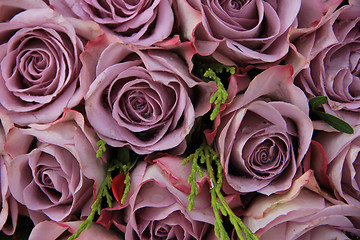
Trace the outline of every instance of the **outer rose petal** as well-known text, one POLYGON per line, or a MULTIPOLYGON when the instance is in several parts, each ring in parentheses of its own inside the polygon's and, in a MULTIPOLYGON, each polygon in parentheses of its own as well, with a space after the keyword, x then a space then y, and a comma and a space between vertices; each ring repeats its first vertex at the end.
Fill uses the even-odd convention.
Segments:
POLYGON ((359 195, 360 197, 360 192, 359 187, 360 183, 358 176, 360 169, 358 168, 360 152, 360 146, 359 142, 360 138, 360 126, 356 126, 354 129, 354 134, 347 134, 335 132, 334 133, 320 132, 314 136, 314 139, 320 143, 324 149, 327 157, 327 168, 326 172, 329 178, 331 187, 334 191, 337 198, 353 205, 360 206, 359 195))
POLYGON ((262 239, 273 239, 280 236, 286 239, 298 239, 303 236, 306 240, 312 234, 317 236, 320 229, 327 231, 323 234, 335 233, 343 238, 346 235, 338 229, 343 230, 359 234, 360 232, 346 216, 357 218, 360 216, 360 208, 350 205, 341 204, 337 205, 332 205, 325 203, 325 199, 319 195, 303 187, 313 181, 312 172, 308 171, 302 176, 294 182, 293 186, 287 194, 283 195, 274 195, 266 197, 260 197, 253 202, 245 214, 244 223, 262 239))
MULTIPOLYGON (((60 222, 44 221, 37 224, 33 229, 29 237, 29 240, 52 240, 59 239, 59 237, 63 237, 60 239, 65 239, 77 231, 82 221, 66 222, 60 222)), ((108 230, 97 224, 92 223, 91 227, 84 230, 77 239, 82 240, 96 240, 100 239, 117 240, 124 239, 117 234, 108 230)))

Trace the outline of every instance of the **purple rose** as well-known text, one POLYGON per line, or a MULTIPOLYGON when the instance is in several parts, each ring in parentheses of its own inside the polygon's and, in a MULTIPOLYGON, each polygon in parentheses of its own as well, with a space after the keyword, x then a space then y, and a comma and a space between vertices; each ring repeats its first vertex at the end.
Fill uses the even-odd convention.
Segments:
MULTIPOLYGON (((57 222, 49 221, 44 221, 35 225, 29 237, 29 240, 65 240, 78 230, 80 225, 82 221, 57 222)), ((107 230, 99 224, 92 223, 91 227, 84 230, 77 239, 80 240, 96 240, 100 239, 113 240, 119 240, 124 239, 114 232, 107 230)))
MULTIPOLYGON (((96 24, 73 19, 66 19, 45 6, 44 8, 31 9, 23 11, 22 1, 12 2, 9 13, 18 13, 10 18, 7 14, 6 21, 0 23, 0 105, 8 114, 14 122, 20 125, 27 125, 31 123, 46 123, 56 120, 62 113, 64 108, 71 108, 80 103, 88 87, 79 83, 78 77, 81 67, 79 55, 83 50, 85 40, 93 38, 101 33, 96 24)), ((25 2, 25 7, 30 4, 25 2)))
POLYGON ((170 239, 205 239, 205 236, 213 236, 213 225, 215 218, 211 207, 208 181, 205 177, 197 179, 197 184, 200 193, 196 196, 194 209, 190 212, 188 210, 188 196, 190 192, 191 186, 186 180, 191 172, 191 165, 182 166, 182 162, 183 158, 175 156, 165 156, 154 161, 154 165, 148 165, 144 162, 138 164, 131 174, 131 181, 130 191, 124 206, 103 210, 99 221, 106 226, 115 223, 121 230, 125 231, 125 239, 155 239, 159 238, 170 239), (122 207, 125 212, 124 218, 119 218, 126 223, 121 223, 116 215, 122 207))
POLYGON ((153 152, 177 148, 177 152, 182 152, 186 144, 184 140, 194 124, 195 118, 204 114, 210 109, 210 96, 214 90, 212 83, 198 82, 192 78, 186 65, 180 57, 171 51, 158 49, 148 49, 140 50, 134 47, 116 42, 112 42, 105 36, 90 43, 83 55, 84 69, 81 74, 81 81, 87 81, 92 82, 89 91, 86 95, 85 100, 86 113, 90 123, 101 139, 105 140, 110 146, 119 147, 126 145, 139 154, 145 154, 153 152))
POLYGON ((328 18, 316 31, 300 35, 293 43, 296 48, 294 53, 288 61, 295 64, 299 70, 295 80, 296 85, 302 88, 309 98, 317 96, 327 96, 329 102, 323 105, 326 112, 343 119, 352 125, 356 125, 360 123, 359 111, 360 103, 359 78, 360 76, 359 57, 360 51, 360 32, 359 28, 360 20, 360 4, 345 5, 328 18))
POLYGON ((311 171, 309 171, 295 181, 290 191, 285 194, 279 195, 275 194, 270 196, 262 196, 255 198, 245 213, 244 222, 261 240, 284 239, 290 240, 301 239, 354 239, 350 237, 360 236, 360 232, 357 224, 360 219, 360 208, 352 205, 342 204, 333 204, 309 188, 314 182, 311 171))
POLYGON ((145 46, 149 46, 164 39, 168 38, 172 31, 174 23, 174 15, 172 7, 172 0, 151 0, 135 1, 131 2, 123 0, 119 1, 112 0, 108 1, 74 0, 63 0, 65 1, 50 0, 50 4, 53 6, 55 10, 67 16, 77 17, 81 19, 94 21, 100 25, 109 32, 115 33, 123 42, 137 44, 145 46))
POLYGON ((335 132, 319 132, 313 138, 320 143, 324 149, 327 161, 327 166, 326 170, 330 183, 331 187, 334 191, 336 197, 341 200, 353 205, 360 207, 360 180, 359 176, 360 172, 360 127, 359 125, 354 128, 354 134, 347 134, 335 132))
POLYGON ((302 91, 292 83, 292 69, 290 65, 272 67, 257 75, 250 83, 245 93, 237 96, 224 111, 221 115, 220 122, 215 139, 215 146, 222 162, 225 174, 225 179, 231 188, 226 191, 234 191, 244 193, 256 191, 267 195, 288 189, 291 185, 293 179, 310 144, 313 130, 312 123, 308 116, 308 105, 306 97, 302 91))
POLYGON ((79 113, 73 110, 69 110, 64 113, 62 118, 55 122, 50 124, 33 124, 28 128, 24 129, 18 128, 13 128, 10 130, 6 140, 5 149, 13 159, 9 162, 8 175, 8 180, 10 192, 17 201, 26 206, 33 221, 37 223, 43 220, 51 219, 55 221, 61 221, 66 219, 72 214, 79 214, 84 215, 89 214, 90 208, 89 204, 93 201, 93 194, 97 191, 105 176, 105 168, 103 160, 96 158, 97 140, 94 136, 94 131, 85 125, 83 116, 79 113))
POLYGON ((227 65, 235 65, 254 64, 274 62, 279 60, 287 54, 289 47, 288 38, 289 28, 294 24, 301 5, 301 0, 289 1, 270 1, 250 0, 246 1, 234 0, 224 0, 220 1, 210 0, 201 0, 202 24, 197 27, 194 33, 195 41, 195 46, 201 55, 208 55, 212 54, 215 59, 227 65))

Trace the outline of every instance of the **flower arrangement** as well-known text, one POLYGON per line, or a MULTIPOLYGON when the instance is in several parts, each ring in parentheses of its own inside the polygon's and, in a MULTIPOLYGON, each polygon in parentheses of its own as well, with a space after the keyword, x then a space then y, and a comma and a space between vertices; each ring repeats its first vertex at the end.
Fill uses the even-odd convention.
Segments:
POLYGON ((246 0, 111 0, 105 1, 75 0, 0 0, 0 178, 1 188, 0 239, 241 239, 359 239, 360 233, 360 0, 354 0, 246 0))

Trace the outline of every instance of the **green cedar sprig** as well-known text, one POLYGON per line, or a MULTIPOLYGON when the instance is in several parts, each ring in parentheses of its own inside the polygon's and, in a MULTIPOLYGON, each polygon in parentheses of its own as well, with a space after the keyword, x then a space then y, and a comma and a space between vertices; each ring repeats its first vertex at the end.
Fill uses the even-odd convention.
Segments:
POLYGON ((213 80, 216 82, 218 89, 211 98, 210 101, 210 103, 215 103, 215 106, 210 116, 210 119, 213 121, 219 113, 220 108, 221 104, 223 104, 225 103, 228 96, 228 94, 222 83, 220 78, 218 77, 216 73, 212 68, 208 68, 208 69, 204 74, 204 76, 213 80))
POLYGON ((315 115, 328 124, 334 128, 342 132, 349 134, 353 134, 354 130, 351 125, 346 122, 343 120, 334 116, 323 111, 317 110, 320 106, 326 103, 327 103, 328 99, 326 96, 319 96, 309 99, 309 101, 310 113, 314 115, 315 115))
POLYGON ((106 142, 103 140, 99 140, 97 143, 98 149, 96 153, 96 157, 99 158, 103 155, 102 154, 106 151, 106 142))
MULTIPOLYGON (((96 212, 99 216, 101 214, 102 204, 103 198, 106 198, 106 201, 109 208, 113 207, 112 206, 112 202, 113 198, 110 192, 113 172, 117 170, 120 172, 124 172, 126 175, 124 182, 125 186, 124 192, 121 201, 122 204, 125 201, 130 188, 130 175, 129 170, 135 165, 136 161, 130 159, 130 155, 128 147, 118 148, 118 156, 111 161, 108 166, 105 178, 99 188, 99 190, 95 200, 91 207, 91 211, 89 215, 80 225, 78 230, 72 235, 67 240, 73 240, 79 237, 82 232, 87 228, 90 228, 95 217, 96 212)), ((98 149, 95 156, 99 159, 106 150, 106 142, 100 139, 97 143, 98 149)))
POLYGON ((112 198, 108 190, 111 186, 111 172, 107 171, 107 174, 104 180, 100 186, 99 191, 94 202, 91 207, 91 211, 89 215, 84 222, 81 223, 78 230, 72 235, 67 239, 69 240, 73 240, 79 237, 82 232, 87 228, 90 228, 95 217, 96 212, 99 216, 100 215, 101 209, 101 205, 103 197, 106 197, 107 203, 111 208, 112 204, 112 198))
POLYGON ((223 80, 219 76, 226 72, 231 75, 235 74, 236 68, 232 66, 228 66, 217 62, 213 63, 205 63, 198 60, 195 56, 193 59, 195 76, 196 75, 206 82, 210 80, 215 81, 217 85, 218 90, 214 94, 210 100, 210 103, 214 103, 215 106, 209 118, 213 121, 219 113, 220 108, 221 104, 224 104, 228 96, 228 94, 221 80, 223 80))
POLYGON ((192 172, 188 178, 188 182, 191 183, 191 192, 189 196, 189 205, 188 205, 190 212, 193 208, 195 195, 197 195, 198 191, 196 183, 196 172, 201 176, 199 173, 203 174, 201 168, 198 164, 198 160, 202 164, 206 164, 206 169, 209 175, 211 186, 210 192, 211 196, 211 204, 215 217, 214 229, 216 237, 226 240, 230 239, 224 226, 222 218, 219 212, 220 211, 223 216, 228 216, 232 225, 233 225, 237 235, 240 240, 243 240, 245 234, 245 239, 259 239, 256 235, 252 233, 250 229, 246 226, 238 216, 237 217, 227 203, 221 191, 221 187, 223 179, 223 170, 218 156, 212 147, 204 142, 196 151, 185 159, 182 163, 184 165, 192 161, 192 172), (214 172, 214 164, 216 170, 214 172))
POLYGON ((192 185, 191 186, 191 191, 188 197, 189 202, 188 206, 188 210, 191 212, 194 206, 195 195, 198 195, 199 191, 196 183, 198 182, 196 180, 197 174, 201 177, 203 177, 203 172, 201 168, 198 164, 199 157, 200 157, 200 161, 203 165, 205 163, 205 159, 203 155, 203 151, 201 147, 196 150, 194 154, 192 154, 186 158, 182 161, 182 165, 186 165, 187 163, 192 162, 192 171, 189 176, 187 182, 192 185))

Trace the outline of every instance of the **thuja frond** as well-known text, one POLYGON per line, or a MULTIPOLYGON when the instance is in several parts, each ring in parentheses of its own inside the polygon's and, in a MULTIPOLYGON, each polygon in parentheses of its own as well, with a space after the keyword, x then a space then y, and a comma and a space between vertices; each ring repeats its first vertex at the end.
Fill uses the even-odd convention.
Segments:
MULTIPOLYGON (((130 177, 129 170, 135 165, 136 161, 131 160, 128 148, 124 147, 118 149, 118 156, 110 161, 108 165, 106 175, 100 187, 95 200, 91 207, 91 211, 88 217, 83 221, 79 227, 78 231, 69 237, 68 240, 73 240, 79 237, 82 231, 90 227, 95 217, 96 212, 99 216, 101 213, 102 205, 102 201, 105 197, 108 207, 112 208, 112 202, 113 198, 109 190, 111 189, 112 177, 114 171, 117 170, 126 174, 125 182, 125 188, 124 193, 122 197, 121 202, 125 201, 125 200, 130 188, 130 177)), ((99 148, 96 153, 97 158, 100 158, 106 150, 106 141, 100 140, 96 143, 99 148)))
POLYGON ((219 113, 220 108, 221 104, 224 104, 228 96, 227 92, 222 82, 222 77, 224 78, 224 74, 225 72, 231 75, 235 74, 236 68, 232 66, 228 66, 217 62, 213 63, 205 63, 201 61, 194 57, 193 59, 195 76, 196 75, 202 79, 202 80, 207 81, 211 80, 216 82, 218 90, 215 93, 210 100, 210 102, 215 104, 214 108, 209 118, 213 121, 219 113))
POLYGON ((216 237, 226 240, 230 239, 228 234, 223 224, 222 216, 227 216, 234 228, 239 239, 243 240, 245 234, 245 239, 258 239, 258 237, 254 234, 251 231, 232 210, 227 203, 221 191, 221 187, 223 179, 223 171, 220 160, 212 147, 204 142, 197 150, 183 161, 183 165, 192 162, 192 171, 188 178, 188 182, 191 183, 191 192, 189 196, 189 211, 193 210, 195 197, 198 193, 198 189, 196 183, 196 175, 199 174, 199 168, 202 175, 203 173, 198 163, 205 164, 210 180, 211 187, 210 191, 211 197, 211 204, 215 217, 214 229, 216 237))
POLYGON ((202 148, 201 147, 196 150, 194 154, 192 154, 183 160, 182 165, 184 165, 190 162, 192 162, 192 170, 188 178, 188 183, 191 184, 191 191, 188 197, 189 202, 188 207, 189 211, 193 211, 192 210, 194 206, 195 196, 198 195, 199 191, 196 182, 197 175, 198 175, 203 178, 203 172, 201 168, 198 164, 198 160, 200 156, 200 162, 204 164, 205 161, 202 148))
MULTIPOLYGON (((242 221, 239 217, 235 215, 231 208, 230 208, 221 192, 222 176, 222 172, 223 172, 220 160, 217 155, 215 151, 208 144, 205 149, 206 161, 206 167, 209 174, 210 179, 212 179, 213 187, 211 191, 216 193, 216 199, 212 196, 212 203, 221 211, 224 216, 228 216, 232 225, 234 226, 236 232, 239 239, 242 240, 244 239, 243 234, 245 235, 245 239, 258 239, 258 237, 254 234, 251 231, 242 221), (214 172, 213 163, 215 164, 217 170, 216 173, 216 177, 214 172)), ((229 239, 228 238, 227 232, 223 230, 222 225, 222 221, 219 217, 215 221, 219 227, 217 232, 215 229, 215 234, 219 235, 220 230, 220 237, 225 239, 229 239)))
POLYGON ((126 176, 124 181, 125 187, 123 195, 121 199, 121 203, 122 205, 125 201, 129 192, 130 188, 130 174, 128 170, 126 173, 126 176))
POLYGON ((95 217, 96 212, 99 216, 100 215, 102 199, 105 195, 110 208, 111 206, 111 200, 112 198, 108 190, 109 186, 109 181, 111 186, 111 173, 110 175, 108 171, 107 174, 104 180, 100 186, 99 191, 94 202, 91 207, 91 211, 89 215, 80 225, 78 230, 72 235, 67 239, 69 240, 73 240, 79 237, 82 232, 87 228, 90 228, 95 217))
POLYGON ((214 70, 210 68, 208 68, 208 69, 204 74, 204 76, 213 80, 216 82, 218 89, 211 98, 210 101, 210 103, 214 103, 216 105, 215 106, 210 116, 210 120, 214 120, 219 113, 220 108, 221 104, 224 104, 228 96, 228 94, 220 78, 219 78, 214 70))
POLYGON ((99 140, 97 143, 98 149, 96 153, 96 157, 99 158, 103 155, 102 154, 106 151, 106 142, 103 140, 99 140))

